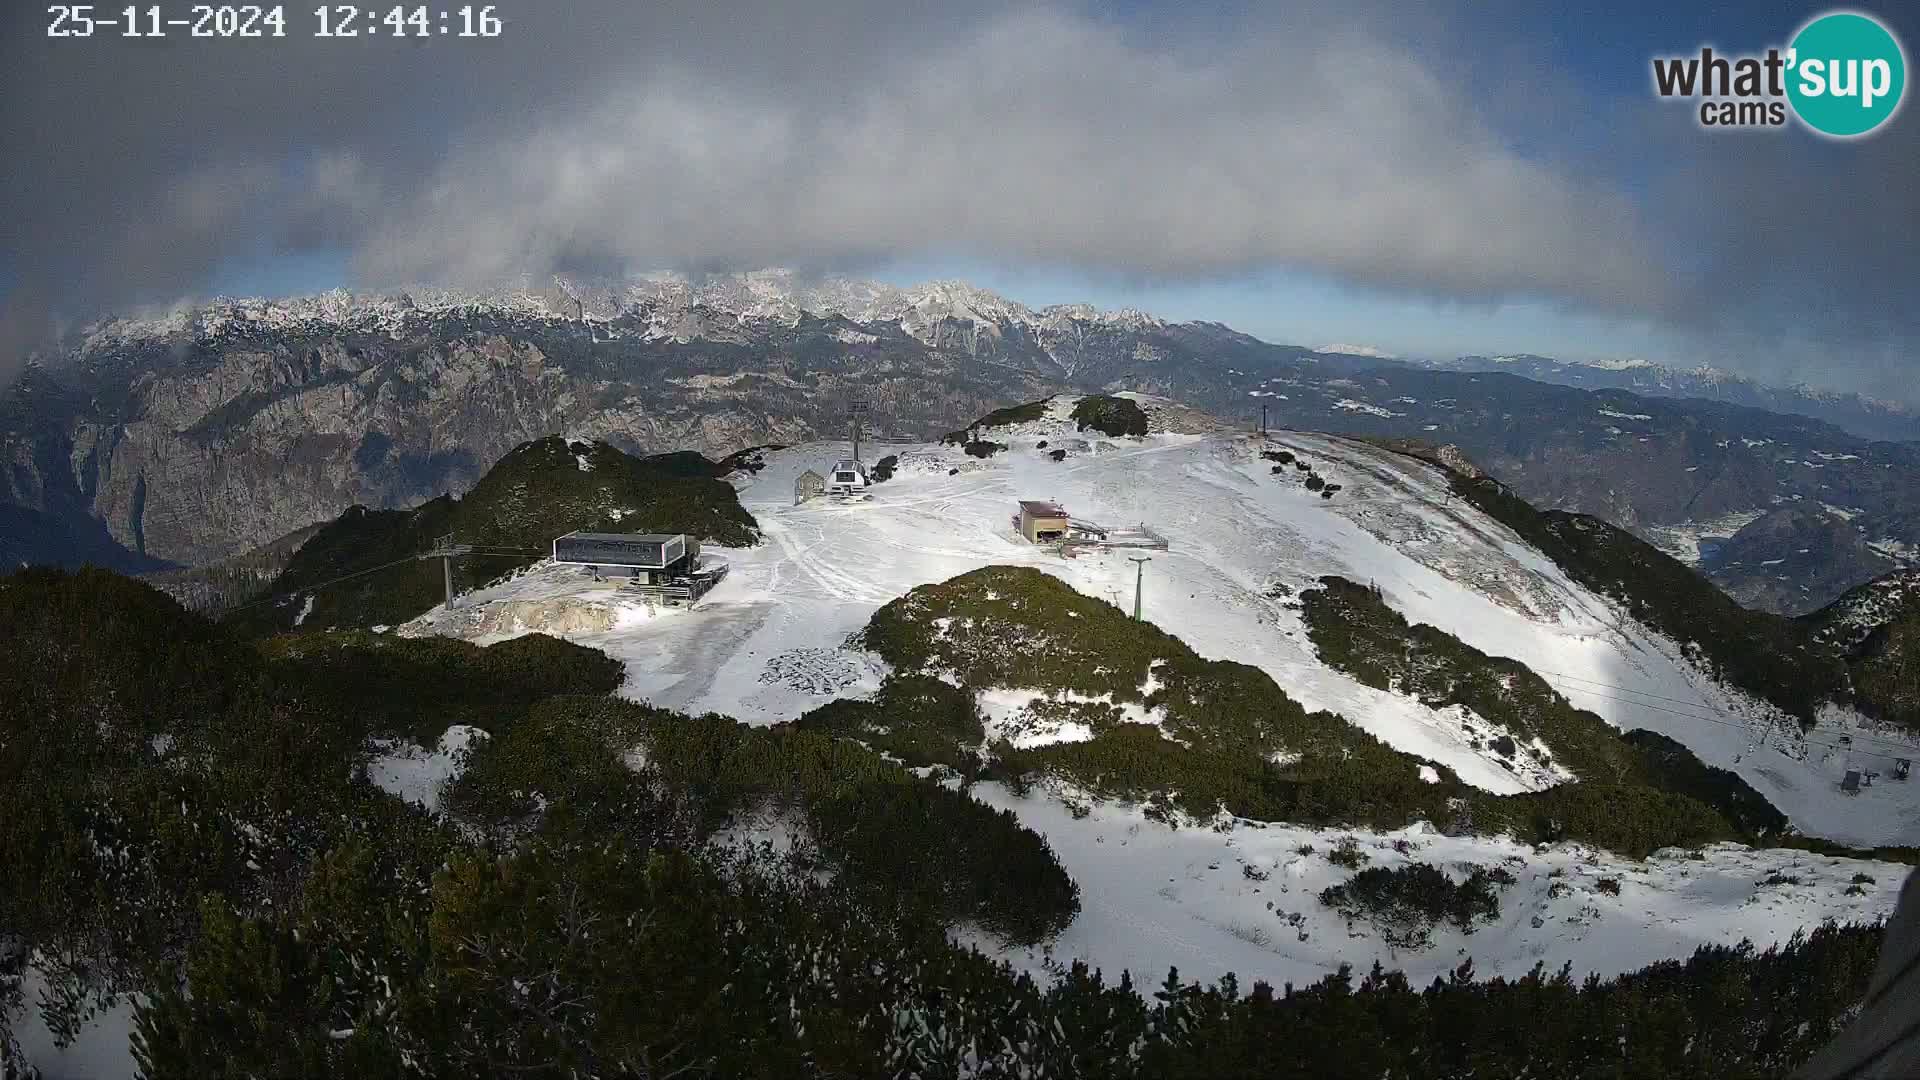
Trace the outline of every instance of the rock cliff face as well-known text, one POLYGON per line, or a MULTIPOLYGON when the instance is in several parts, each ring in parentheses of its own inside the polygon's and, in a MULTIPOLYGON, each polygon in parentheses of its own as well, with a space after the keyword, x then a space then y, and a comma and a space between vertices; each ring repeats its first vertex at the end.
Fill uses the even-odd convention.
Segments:
MULTIPOLYGON (((553 432, 605 441, 637 454, 689 448, 716 455, 746 446, 817 438, 842 428, 849 399, 870 401, 874 436, 922 435, 1016 394, 1044 394, 1056 385, 1038 376, 992 368, 964 370, 898 332, 890 344, 846 347, 820 322, 786 329, 762 348, 707 342, 650 341, 637 336, 595 342, 596 329, 557 320, 448 315, 387 334, 334 330, 252 333, 114 348, 57 373, 37 369, 16 389, 0 448, 5 467, 0 499, 39 521, 40 549, 4 553, 9 560, 59 558, 68 533, 105 530, 125 564, 202 564, 336 515, 350 505, 394 506, 465 488, 511 447, 553 432)), ((27 548, 25 527, 9 542, 27 548)))
POLYGON ((289 301, 224 301, 150 321, 114 320, 91 327, 0 395, 0 562, 94 562, 131 570, 207 564, 335 516, 349 506, 396 507, 464 489, 511 446, 552 433, 606 441, 633 454, 692 448, 715 458, 746 446, 831 437, 844 430, 848 403, 868 401, 870 435, 929 440, 997 407, 1063 392, 1139 391, 1181 401, 1234 425, 1290 427, 1449 444, 1537 505, 1603 515, 1689 560, 1740 599, 1783 611, 1809 611, 1854 585, 1912 562, 1920 546, 1920 446, 1862 440, 1819 421, 1726 404, 1554 386, 1501 373, 1427 370, 1374 357, 1272 345, 1213 323, 1169 323, 1140 313, 1067 305, 1036 310, 957 282, 909 288, 768 273, 689 281, 661 276, 608 286, 566 281, 479 296, 427 292, 385 297, 336 293, 289 301))

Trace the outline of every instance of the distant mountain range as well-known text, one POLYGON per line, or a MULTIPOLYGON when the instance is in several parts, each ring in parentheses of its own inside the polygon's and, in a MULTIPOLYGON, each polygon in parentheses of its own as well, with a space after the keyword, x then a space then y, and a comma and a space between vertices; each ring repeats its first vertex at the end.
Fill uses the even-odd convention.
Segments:
POLYGON ((1920 560, 1920 445, 1872 441, 1831 422, 1734 404, 1641 389, 1580 389, 1548 383, 1653 376, 1531 360, 1460 371, 1391 360, 1350 345, 1326 351, 1267 343, 1214 322, 1169 322, 1138 311, 1063 305, 1035 309, 956 281, 908 287, 769 271, 692 280, 664 275, 607 283, 561 278, 473 294, 427 288, 389 296, 336 292, 288 300, 221 300, 154 318, 105 320, 76 333, 59 356, 38 362, 0 396, 0 553, 5 563, 93 561, 131 570, 206 565, 335 516, 349 506, 397 507, 468 487, 511 446, 552 433, 605 441, 635 454, 691 449, 717 457, 746 446, 833 437, 854 400, 868 402, 872 435, 919 439, 950 430, 998 406, 1062 392, 1133 390, 1181 401, 1233 422, 1276 426, 1453 443, 1538 505, 1603 515, 1692 562, 1743 602, 1791 613, 1814 609, 1860 583, 1920 560))
POLYGON ((1491 356, 1469 355, 1447 360, 1421 360, 1413 362, 1441 370, 1472 371, 1503 371, 1539 381, 1590 389, 1623 389, 1651 397, 1698 398, 1821 419, 1863 438, 1902 441, 1920 440, 1920 409, 1905 403, 1799 385, 1784 387, 1767 385, 1709 365, 1682 368, 1640 360, 1583 363, 1527 354, 1491 356))

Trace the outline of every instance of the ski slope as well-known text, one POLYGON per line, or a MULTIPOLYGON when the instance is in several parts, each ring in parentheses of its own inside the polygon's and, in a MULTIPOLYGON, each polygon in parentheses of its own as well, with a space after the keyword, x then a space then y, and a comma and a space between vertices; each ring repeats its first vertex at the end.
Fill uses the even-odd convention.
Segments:
POLYGON ((764 544, 719 552, 733 565, 728 578, 691 611, 654 611, 574 568, 548 566, 461 599, 452 614, 438 608, 402 631, 447 633, 487 642, 539 629, 600 648, 628 662, 627 696, 687 712, 718 711, 761 725, 791 719, 834 697, 871 693, 884 675, 874 659, 843 645, 878 607, 913 588, 995 563, 1036 566, 1089 595, 1131 608, 1136 571, 1122 550, 1070 560, 1020 539, 1008 522, 1018 498, 1059 501, 1077 518, 1112 526, 1145 522, 1172 542, 1145 570, 1144 615, 1206 656, 1257 665, 1307 708, 1333 710, 1400 749, 1444 763, 1477 787, 1508 793, 1560 782, 1549 770, 1515 770, 1491 751, 1471 748, 1479 719, 1461 709, 1431 710, 1403 695, 1373 690, 1322 664, 1283 588, 1297 594, 1331 573, 1376 586, 1408 620, 1435 624, 1483 651, 1523 662, 1579 704, 1623 728, 1645 727, 1679 739, 1709 764, 1736 770, 1807 832, 1858 845, 1920 840, 1920 784, 1881 782, 1851 798, 1837 792, 1846 763, 1889 774, 1894 756, 1919 756, 1889 733, 1866 730, 1850 711, 1831 709, 1808 738, 1779 710, 1716 683, 1683 659, 1677 646, 1578 585, 1502 525, 1449 496, 1444 475, 1429 465, 1355 441, 1316 434, 1160 434, 1115 440, 1073 430, 1063 398, 1051 418, 991 432, 1011 449, 981 461, 949 445, 900 448, 897 474, 860 501, 792 503, 795 477, 845 454, 837 443, 770 452, 761 471, 737 476, 741 501, 760 523, 764 544), (1289 448, 1342 490, 1330 501, 1305 490, 1291 470, 1277 477, 1258 451, 1289 448), (1076 448, 1060 463, 1034 447, 1041 442, 1076 448), (1851 754, 1836 747, 1844 733, 1855 740, 1851 754))
MULTIPOLYGON (((881 661, 846 644, 880 606, 911 589, 996 563, 1035 566, 1085 593, 1131 609, 1136 573, 1124 550, 1071 559, 1021 540, 1009 523, 1019 498, 1061 502, 1076 518, 1113 526, 1145 523, 1171 541, 1144 572, 1143 614, 1206 657, 1257 665, 1307 708, 1334 710, 1393 746, 1452 767, 1467 783, 1508 793, 1562 782, 1551 766, 1512 768, 1489 749, 1487 724, 1460 707, 1433 711, 1407 696, 1368 688, 1321 663, 1290 598, 1330 573, 1373 584, 1411 621, 1433 623, 1488 653, 1516 658, 1614 725, 1655 729, 1686 744, 1708 763, 1738 771, 1806 832, 1858 845, 1920 840, 1920 786, 1882 781, 1853 798, 1837 791, 1848 754, 1822 746, 1851 731, 1860 747, 1878 746, 1852 713, 1831 709, 1808 741, 1777 709, 1720 686, 1682 660, 1679 648, 1576 584, 1502 525, 1449 496, 1444 475, 1427 465, 1353 440, 1313 434, 1176 433, 1112 439, 1074 431, 1059 400, 1048 419, 989 433, 1010 449, 980 461, 951 446, 885 447, 900 457, 895 476, 860 500, 792 502, 794 478, 844 455, 842 444, 817 444, 768 453, 763 469, 734 479, 766 542, 722 552, 732 571, 693 611, 654 610, 575 569, 545 565, 422 617, 400 632, 452 634, 483 642, 541 630, 605 650, 628 663, 625 696, 688 712, 719 711, 759 725, 789 720, 835 697, 872 694, 886 674, 881 661), (1342 490, 1330 501, 1305 490, 1291 467, 1278 477, 1260 450, 1289 448, 1342 490)), ((1905 867, 1727 846, 1640 863, 1565 847, 1541 854, 1504 840, 1397 834, 1432 850, 1416 857, 1436 864, 1528 862, 1498 924, 1407 956, 1347 930, 1312 898, 1347 873, 1289 853, 1308 842, 1325 851, 1334 833, 1281 826, 1167 829, 1120 805, 1097 805, 1083 818, 1069 814, 1056 787, 1022 799, 988 783, 974 789, 1046 835, 1084 892, 1085 912, 1051 949, 1012 957, 1035 967, 1072 958, 1157 976, 1176 963, 1184 974, 1305 981, 1344 962, 1382 961, 1426 977, 1473 955, 1482 973, 1522 974, 1537 961, 1612 974, 1690 951, 1701 942, 1776 941, 1827 918, 1880 918, 1891 910, 1905 867), (1622 878, 1628 888, 1571 904, 1547 896, 1553 871, 1622 878), (1306 925, 1279 928, 1268 905, 1280 890, 1306 925), (1855 872, 1873 875, 1882 887, 1846 893, 1855 872), (1241 868, 1251 858, 1273 884, 1258 883, 1241 868), (1802 878, 1797 886, 1762 885, 1775 874, 1802 878)), ((982 696, 990 721, 1013 716, 1032 690, 1006 686, 982 696)), ((1070 730, 1033 738, 1086 737, 1070 730)))

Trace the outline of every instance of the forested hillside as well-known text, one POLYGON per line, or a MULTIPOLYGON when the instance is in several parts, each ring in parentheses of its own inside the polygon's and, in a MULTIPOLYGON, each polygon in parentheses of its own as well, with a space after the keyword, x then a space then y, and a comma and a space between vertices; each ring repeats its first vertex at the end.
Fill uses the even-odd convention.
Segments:
POLYGON ((82 1040, 128 1036, 142 1075, 594 1077, 860 1075, 1308 1077, 1592 1075, 1778 1077, 1837 1031, 1871 971, 1878 930, 1828 927, 1778 950, 1706 948, 1690 959, 1603 983, 1544 972, 1519 980, 1476 981, 1469 965, 1424 990, 1387 971, 1290 988, 1192 985, 1171 972, 1104 976, 1079 966, 1040 981, 948 943, 945 930, 959 922, 1019 940, 1044 940, 1072 918, 1079 900, 1042 839, 960 792, 918 779, 850 742, 796 729, 747 730, 721 717, 690 718, 606 698, 618 668, 590 651, 534 637, 489 648, 337 634, 252 645, 147 587, 100 572, 34 572, 0 578, 0 648, 25 662, 0 668, 0 779, 15 796, 0 831, 0 1067, 17 1068, 20 1025, 82 1040), (400 801, 366 780, 371 739, 431 735, 452 723, 482 730, 435 811, 400 801), (737 845, 751 822, 802 840, 785 858, 737 845))
POLYGON ((581 443, 554 436, 520 445, 499 461, 463 496, 444 495, 408 510, 376 510, 356 506, 306 539, 256 601, 235 613, 235 623, 263 632, 300 628, 367 627, 401 623, 444 601, 445 583, 440 561, 413 558, 449 534, 475 552, 456 560, 453 585, 457 591, 476 587, 549 554, 552 539, 569 531, 680 532, 726 545, 750 546, 758 537, 752 517, 741 508, 731 486, 719 478, 731 467, 686 451, 637 459, 603 443, 581 443))
POLYGON ((1856 702, 1864 711, 1906 730, 1920 732, 1920 570, 1890 575, 1853 590, 1832 605, 1801 620, 1819 642, 1842 657, 1851 676, 1856 702))

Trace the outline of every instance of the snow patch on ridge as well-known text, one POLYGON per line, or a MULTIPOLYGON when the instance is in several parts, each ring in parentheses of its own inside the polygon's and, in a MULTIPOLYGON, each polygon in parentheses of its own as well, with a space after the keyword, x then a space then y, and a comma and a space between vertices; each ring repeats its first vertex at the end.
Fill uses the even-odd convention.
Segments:
POLYGON ((464 765, 467 748, 489 737, 484 730, 467 725, 456 724, 449 727, 431 751, 404 740, 381 740, 376 743, 376 752, 367 765, 368 780, 376 786, 405 801, 422 805, 429 811, 438 810, 443 787, 457 777, 464 765))
POLYGON ((1091 696, 1068 691, 1046 691, 1016 688, 997 688, 981 692, 978 699, 990 741, 1005 740, 1018 749, 1092 740, 1095 732, 1086 720, 1070 719, 1075 715, 1109 714, 1118 722, 1161 726, 1166 718, 1162 708, 1149 709, 1134 701, 1115 702, 1110 694, 1091 696))

